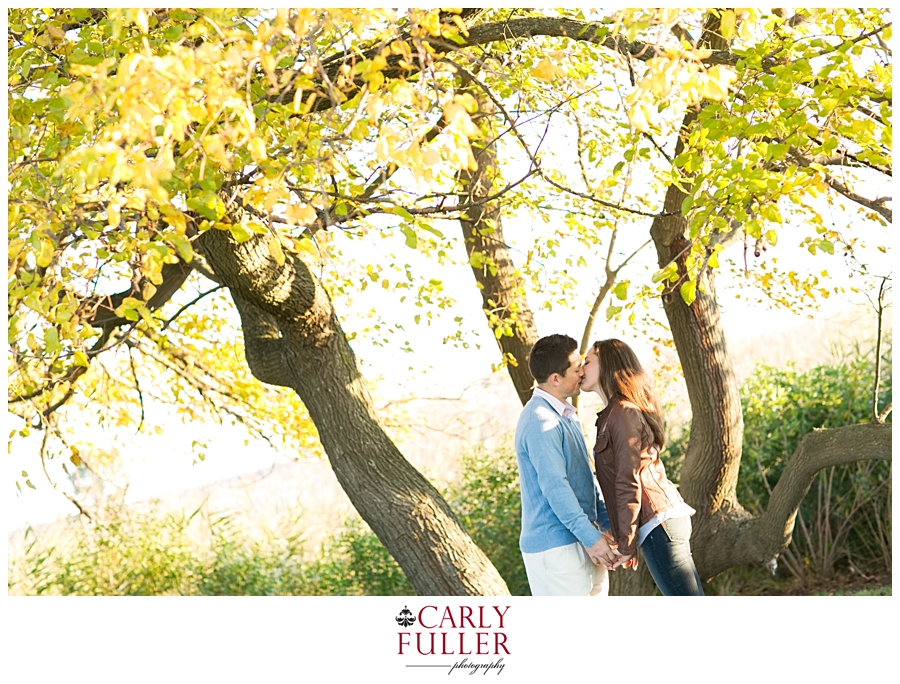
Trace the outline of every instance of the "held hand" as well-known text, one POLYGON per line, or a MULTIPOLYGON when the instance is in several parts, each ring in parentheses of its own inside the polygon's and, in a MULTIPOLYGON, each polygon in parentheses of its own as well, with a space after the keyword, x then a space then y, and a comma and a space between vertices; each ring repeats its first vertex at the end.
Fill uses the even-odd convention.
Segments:
POLYGON ((616 561, 610 569, 615 569, 621 566, 624 567, 630 567, 631 569, 636 571, 638 568, 638 560, 636 554, 631 554, 629 555, 619 555, 616 561))
POLYGON ((586 548, 588 555, 594 564, 600 565, 608 570, 613 568, 616 561, 616 556, 612 548, 609 543, 609 539, 605 536, 601 536, 600 540, 590 547, 586 548))

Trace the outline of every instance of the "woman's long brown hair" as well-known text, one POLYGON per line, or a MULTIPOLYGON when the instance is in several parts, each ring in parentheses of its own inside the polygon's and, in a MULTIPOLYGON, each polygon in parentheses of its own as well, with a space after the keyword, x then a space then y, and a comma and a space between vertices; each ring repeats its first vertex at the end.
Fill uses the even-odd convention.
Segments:
POLYGON ((627 401, 633 403, 641 410, 653 433, 655 443, 661 450, 665 443, 665 433, 659 403, 648 379, 636 355, 628 345, 617 339, 606 339, 594 343, 593 347, 599 358, 600 369, 599 384, 608 400, 617 394, 627 401))

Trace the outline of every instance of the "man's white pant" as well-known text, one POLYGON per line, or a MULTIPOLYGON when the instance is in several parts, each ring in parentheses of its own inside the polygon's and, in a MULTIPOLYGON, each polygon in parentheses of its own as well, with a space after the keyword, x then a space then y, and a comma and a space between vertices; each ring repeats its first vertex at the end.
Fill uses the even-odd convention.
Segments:
POLYGON ((609 589, 608 573, 606 569, 593 563, 580 541, 565 546, 553 548, 543 552, 522 554, 532 596, 607 596, 609 589))

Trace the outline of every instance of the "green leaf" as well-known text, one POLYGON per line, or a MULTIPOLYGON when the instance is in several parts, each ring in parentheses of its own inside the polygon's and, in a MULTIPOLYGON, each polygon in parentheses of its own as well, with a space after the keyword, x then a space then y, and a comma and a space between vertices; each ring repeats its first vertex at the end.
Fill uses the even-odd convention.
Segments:
POLYGON ((61 345, 59 338, 59 333, 55 327, 49 327, 44 330, 44 343, 47 353, 53 355, 60 351, 61 345))
POLYGON ((613 291, 616 297, 620 300, 627 300, 627 290, 629 285, 629 281, 623 281, 616 284, 613 291))
POLYGON ((251 237, 251 235, 242 224, 230 224, 228 228, 234 238, 239 244, 248 241, 251 237))
POLYGON ((662 269, 658 271, 653 275, 652 280, 653 283, 657 283, 666 280, 672 280, 677 278, 678 272, 677 265, 673 262, 662 269))
POLYGON ((408 221, 413 219, 412 215, 409 211, 402 207, 396 206, 398 207, 393 207, 387 211, 400 217, 408 221))
POLYGON ((208 191, 187 199, 187 206, 198 213, 205 218, 213 221, 217 221, 224 217, 226 210, 225 205, 215 192, 208 191))
POLYGON ((615 315, 622 311, 622 307, 611 305, 606 308, 606 320, 608 321, 612 319, 615 315))
POLYGON ((418 244, 418 239, 416 234, 413 229, 406 225, 401 225, 401 231, 406 239, 405 243, 407 247, 412 249, 416 249, 418 244))
POLYGON ((193 251, 191 241, 183 235, 175 235, 170 238, 170 242, 174 245, 183 261, 190 263, 193 257, 193 251))
POLYGON ((682 284, 680 291, 681 296, 685 303, 691 305, 696 298, 696 281, 691 280, 682 284))

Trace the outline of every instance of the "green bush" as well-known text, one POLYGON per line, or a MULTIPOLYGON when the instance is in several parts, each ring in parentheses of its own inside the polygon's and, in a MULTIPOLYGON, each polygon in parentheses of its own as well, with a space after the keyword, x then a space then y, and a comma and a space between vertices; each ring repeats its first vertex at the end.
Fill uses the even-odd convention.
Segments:
POLYGON ((155 595, 192 593, 196 561, 186 531, 191 519, 182 515, 160 514, 155 510, 127 515, 109 514, 102 523, 80 518, 71 519, 55 539, 46 540, 31 529, 26 530, 26 550, 19 559, 10 558, 9 593, 40 595, 155 595))
POLYGON ((398 596, 415 594, 413 588, 397 563, 368 526, 358 518, 349 518, 339 533, 324 543, 317 558, 307 566, 307 595, 345 595, 398 596))
MULTIPOLYGON (((99 522, 73 517, 59 530, 26 531, 26 546, 20 554, 10 553, 8 589, 10 594, 101 595, 411 595, 415 592, 400 568, 368 526, 357 517, 348 518, 339 532, 326 540, 312 557, 305 553, 299 516, 291 514, 260 532, 237 514, 163 513, 155 505, 145 510, 122 508, 106 511, 99 522)), ((509 445, 492 454, 480 449, 464 456, 461 481, 446 494, 475 541, 496 565, 513 594, 528 594, 528 586, 518 547, 520 504, 515 457, 509 445)))
POLYGON ((76 518, 68 520, 63 529, 55 532, 26 530, 24 552, 17 557, 10 556, 8 588, 10 594, 95 595, 285 595, 305 593, 309 582, 301 558, 302 545, 296 519, 261 536, 233 515, 207 516, 160 512, 154 504, 147 510, 119 509, 105 512, 98 521, 76 518))

